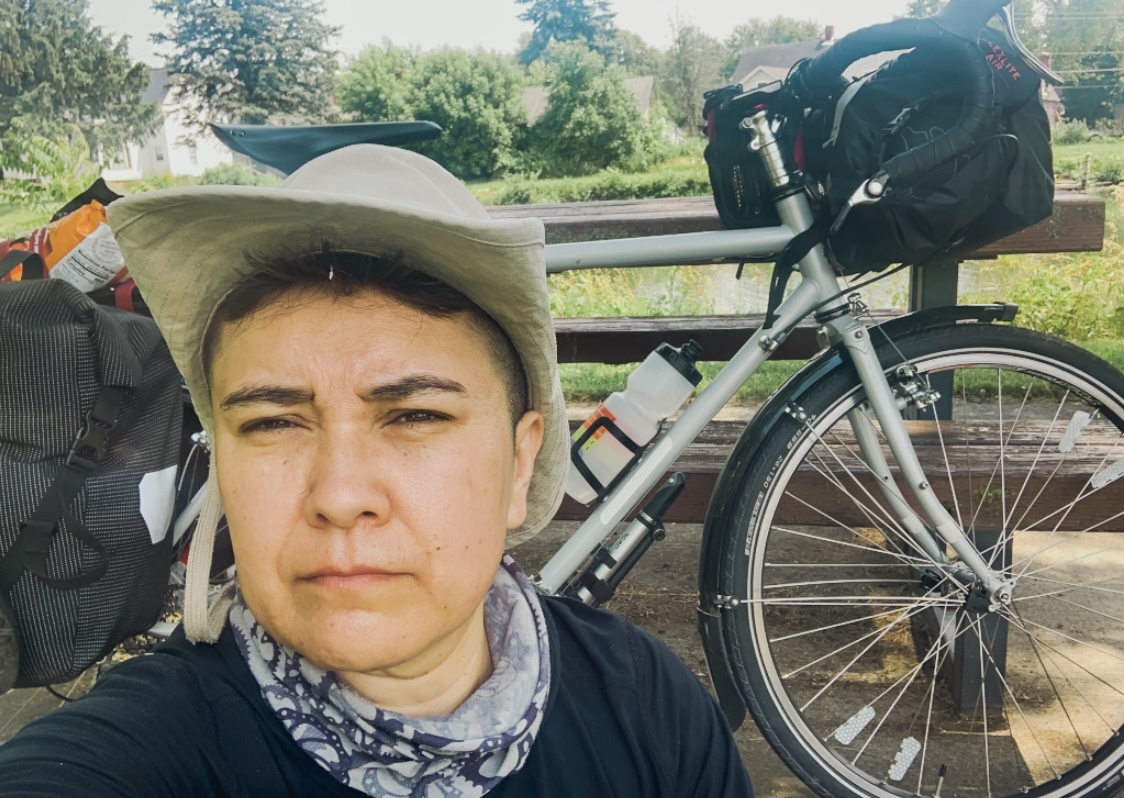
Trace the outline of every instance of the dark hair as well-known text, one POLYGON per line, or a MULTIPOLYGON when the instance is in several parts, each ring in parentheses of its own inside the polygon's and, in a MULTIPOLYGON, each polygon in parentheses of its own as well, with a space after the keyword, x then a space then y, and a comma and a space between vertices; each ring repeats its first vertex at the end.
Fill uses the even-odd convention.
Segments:
POLYGON ((234 325, 258 311, 302 291, 314 290, 338 297, 348 297, 366 289, 374 289, 395 301, 429 316, 443 319, 463 315, 482 336, 499 374, 503 378, 513 426, 527 409, 528 391, 526 375, 520 358, 508 336, 492 318, 463 294, 442 281, 407 264, 400 254, 381 256, 337 250, 324 241, 317 250, 283 248, 263 253, 246 253, 245 260, 252 273, 228 292, 218 306, 204 335, 202 357, 208 380, 219 343, 219 334, 225 326, 234 325))

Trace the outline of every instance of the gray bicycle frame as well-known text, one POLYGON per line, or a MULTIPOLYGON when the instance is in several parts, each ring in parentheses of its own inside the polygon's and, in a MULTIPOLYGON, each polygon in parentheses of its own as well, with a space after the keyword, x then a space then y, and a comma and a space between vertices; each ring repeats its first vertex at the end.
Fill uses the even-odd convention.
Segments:
MULTIPOLYGON (((571 580, 595 549, 611 536, 625 517, 663 476, 677 458, 781 343, 785 332, 818 308, 829 310, 846 304, 843 287, 819 244, 796 267, 800 282, 778 309, 776 323, 753 334, 712 381, 656 439, 631 470, 533 578, 540 589, 553 595, 571 580)), ((782 225, 774 227, 549 245, 545 248, 547 273, 558 273, 575 269, 641 267, 758 259, 779 253, 794 236, 812 226, 813 215, 805 194, 799 193, 777 200, 776 206, 782 225)), ((872 413, 907 484, 928 521, 977 578, 992 602, 1006 601, 1010 588, 995 574, 933 492, 912 445, 900 412, 902 404, 891 388, 864 325, 848 313, 824 324, 830 340, 842 343, 855 364, 872 413)), ((872 424, 863 412, 851 414, 860 451, 902 527, 934 564, 947 565, 947 557, 928 533, 925 524, 910 507, 892 479, 872 424)), ((791 177, 784 172, 776 145, 763 114, 754 119, 758 145, 775 185, 787 185, 791 177)), ((647 530, 634 520, 614 544, 627 548, 647 530)))

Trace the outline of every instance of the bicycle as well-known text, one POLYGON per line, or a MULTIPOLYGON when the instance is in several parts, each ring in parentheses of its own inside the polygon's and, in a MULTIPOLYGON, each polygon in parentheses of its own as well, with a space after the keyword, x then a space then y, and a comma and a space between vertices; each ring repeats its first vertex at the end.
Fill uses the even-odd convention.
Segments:
MULTIPOLYGON (((705 523, 699 573, 699 629, 717 695, 734 726, 748 709, 770 744, 811 789, 826 797, 964 794, 1062 796, 1112 794, 1124 776, 1124 691, 1112 685, 1124 654, 1124 621, 1105 602, 1121 594, 1119 546, 1111 540, 1124 515, 1110 488, 1124 473, 1124 374, 1072 344, 1012 326, 1016 308, 1006 304, 946 307, 868 327, 863 302, 836 274, 819 244, 799 262, 799 282, 768 324, 755 332, 708 386, 651 442, 631 469, 607 489, 592 514, 533 578, 541 591, 601 603, 662 531, 662 514, 681 488, 682 475, 673 476, 621 531, 619 527, 691 442, 802 318, 815 315, 826 347, 781 388, 748 424, 719 479, 705 523), (1051 479, 1072 483, 1070 498, 1058 505, 1044 489, 1051 479)), ((774 200, 782 224, 775 227, 547 246, 547 271, 770 259, 815 222, 807 196, 799 189, 774 200)), ((748 119, 774 189, 790 189, 799 178, 787 170, 769 118, 763 111, 748 119)), ((984 10, 953 0, 960 13, 990 16, 1006 3, 989 2, 984 10)), ((869 181, 860 202, 878 199, 869 181)))

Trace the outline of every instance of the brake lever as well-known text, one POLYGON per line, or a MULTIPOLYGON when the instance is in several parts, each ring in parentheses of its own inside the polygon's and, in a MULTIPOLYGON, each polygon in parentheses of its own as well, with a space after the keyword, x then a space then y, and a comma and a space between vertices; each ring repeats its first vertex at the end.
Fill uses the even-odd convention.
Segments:
POLYGON ((999 10, 998 14, 1010 43, 1038 76, 1048 83, 1055 86, 1060 86, 1065 82, 1062 78, 1043 63, 1027 48, 1021 40, 1015 27, 1013 11, 1011 5, 1006 5, 999 10))
POLYGON ((872 204, 881 200, 885 195, 886 185, 889 178, 884 172, 880 172, 859 186, 847 201, 834 221, 829 231, 829 235, 835 235, 841 228, 847 217, 853 208, 859 205, 872 204))

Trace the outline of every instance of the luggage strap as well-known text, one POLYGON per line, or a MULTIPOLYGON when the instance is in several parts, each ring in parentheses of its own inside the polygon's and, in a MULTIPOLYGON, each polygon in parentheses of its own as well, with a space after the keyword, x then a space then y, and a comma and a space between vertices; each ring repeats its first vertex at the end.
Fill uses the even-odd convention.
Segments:
POLYGON ((8 251, 0 261, 0 278, 5 277, 18 266, 23 265, 24 269, 22 279, 26 280, 35 279, 44 279, 46 275, 43 260, 39 254, 31 250, 13 249, 8 251))
POLYGON ((32 573, 48 586, 61 591, 75 590, 99 580, 108 568, 106 547, 75 518, 68 507, 80 491, 87 478, 93 474, 106 451, 109 435, 115 425, 126 391, 121 387, 103 386, 71 448, 64 464, 29 519, 22 525, 12 546, 0 561, 0 591, 9 592, 25 571, 32 573), (98 553, 98 564, 88 572, 65 578, 56 578, 48 575, 47 557, 59 520, 65 520, 67 530, 84 545, 98 553))

